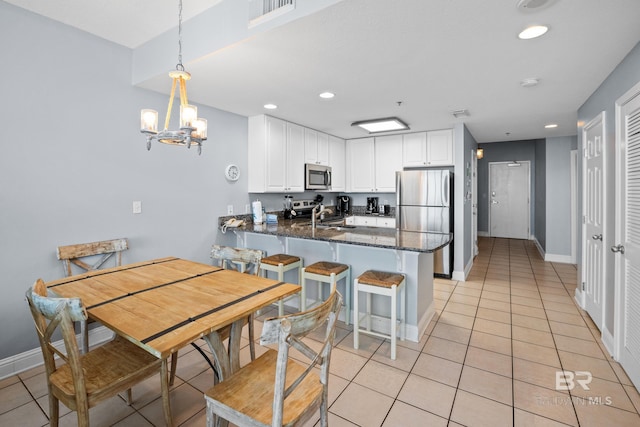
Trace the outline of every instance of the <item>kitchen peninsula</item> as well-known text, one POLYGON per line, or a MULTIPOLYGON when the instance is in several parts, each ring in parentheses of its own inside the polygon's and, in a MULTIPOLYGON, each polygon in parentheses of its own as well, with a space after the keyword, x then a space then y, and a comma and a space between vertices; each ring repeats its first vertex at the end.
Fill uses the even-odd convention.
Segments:
MULTIPOLYGON (((405 232, 387 228, 335 226, 313 228, 307 220, 281 220, 276 224, 257 224, 247 223, 244 227, 233 229, 237 237, 237 246, 264 250, 268 254, 285 253, 299 256, 304 259, 305 266, 320 261, 330 261, 344 263, 350 265, 352 270, 352 280, 365 271, 371 269, 403 273, 406 277, 406 339, 417 342, 426 329, 434 313, 433 292, 433 252, 450 243, 453 235, 444 234, 405 232)), ((380 316, 389 316, 388 301, 373 295, 372 312, 380 316)), ((388 322, 373 323, 374 330, 388 328, 388 322)), ((290 271, 284 280, 297 283, 295 272, 290 271)), ((311 286, 307 292, 308 297, 315 298, 315 286, 311 286)), ((340 293, 345 293, 345 285, 341 282, 337 286, 340 293)))

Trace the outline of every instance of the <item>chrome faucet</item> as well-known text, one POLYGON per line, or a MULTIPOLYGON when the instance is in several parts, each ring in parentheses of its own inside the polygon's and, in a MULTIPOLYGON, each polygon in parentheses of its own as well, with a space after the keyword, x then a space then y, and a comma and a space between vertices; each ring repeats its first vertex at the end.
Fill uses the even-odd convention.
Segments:
POLYGON ((330 214, 334 212, 330 209, 326 208, 321 209, 319 212, 316 212, 317 208, 319 208, 321 205, 316 204, 312 209, 312 228, 315 229, 316 227, 316 221, 319 216, 322 220, 323 219, 323 214, 328 213, 330 214))

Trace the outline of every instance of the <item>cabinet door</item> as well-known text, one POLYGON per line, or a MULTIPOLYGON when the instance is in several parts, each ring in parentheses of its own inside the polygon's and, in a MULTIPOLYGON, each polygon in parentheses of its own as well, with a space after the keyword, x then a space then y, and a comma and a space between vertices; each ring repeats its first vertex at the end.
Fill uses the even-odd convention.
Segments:
POLYGON ((317 163, 323 165, 329 165, 329 135, 318 131, 317 138, 317 163))
POLYGON ((395 218, 391 217, 378 217, 376 221, 376 223, 378 227, 389 228, 395 228, 395 218))
POLYGON ((328 137, 329 164, 332 170, 332 191, 346 191, 346 161, 345 142, 344 140, 333 136, 328 137))
POLYGON ((286 149, 287 123, 279 119, 267 116, 265 125, 266 155, 266 172, 265 176, 266 180, 265 189, 268 192, 280 192, 285 191, 286 163, 286 149))
POLYGON ((375 192, 396 192, 396 171, 402 171, 402 135, 389 135, 391 136, 375 137, 375 192))
POLYGON ((374 217, 356 216, 354 218, 354 225, 359 226, 363 226, 376 227, 377 225, 377 218, 374 217))
POLYGON ((427 162, 428 166, 446 166, 454 164, 453 153, 453 132, 450 128, 445 130, 427 132, 427 162))
POLYGON ((427 165, 427 132, 419 132, 421 133, 405 134, 403 136, 403 167, 422 167, 427 165))
POLYGON ((284 190, 290 192, 304 192, 304 158, 305 154, 304 131, 303 127, 291 123, 287 123, 287 141, 286 164, 286 177, 284 190))
POLYGON ((318 132, 312 129, 304 128, 304 162, 307 163, 317 164, 318 160, 317 150, 318 140, 317 142, 318 132))
POLYGON ((362 139, 351 140, 347 142, 348 159, 347 168, 349 192, 375 192, 374 162, 374 138, 364 138, 362 139))

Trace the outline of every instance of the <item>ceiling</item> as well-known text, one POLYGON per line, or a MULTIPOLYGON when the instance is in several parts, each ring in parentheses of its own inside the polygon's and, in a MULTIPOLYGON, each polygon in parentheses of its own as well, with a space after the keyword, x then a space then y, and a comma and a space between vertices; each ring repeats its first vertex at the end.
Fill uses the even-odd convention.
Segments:
MULTIPOLYGON (((640 40, 640 0, 550 0, 541 7, 527 11, 516 7, 517 0, 343 0, 322 10, 238 42, 184 65, 193 76, 188 85, 190 100, 246 116, 266 113, 345 138, 366 137, 365 131, 351 126, 353 121, 398 115, 416 131, 451 127, 463 121, 478 143, 576 135, 577 110, 640 40), (551 30, 539 39, 519 40, 516 35, 529 24, 546 24, 551 30), (536 87, 522 87, 520 82, 528 77, 540 79, 536 87), (468 109, 469 117, 453 118, 452 110, 468 109), (331 100, 319 99, 318 93, 329 90, 337 95, 331 100), (263 109, 264 103, 276 103, 279 109, 268 112, 263 109), (559 124, 556 129, 544 129, 549 122, 559 124)), ((175 0, 110 1, 106 0, 7 0, 8 2, 84 30, 132 49, 176 26, 177 8, 175 0), (146 19, 147 10, 154 10, 154 20, 146 19)), ((186 0, 183 8, 185 20, 225 0, 186 0)), ((141 85, 168 94, 170 80, 165 75, 141 85)), ((176 55, 172 43, 169 54, 176 55)), ((312 0, 297 0, 299 5, 312 0)))

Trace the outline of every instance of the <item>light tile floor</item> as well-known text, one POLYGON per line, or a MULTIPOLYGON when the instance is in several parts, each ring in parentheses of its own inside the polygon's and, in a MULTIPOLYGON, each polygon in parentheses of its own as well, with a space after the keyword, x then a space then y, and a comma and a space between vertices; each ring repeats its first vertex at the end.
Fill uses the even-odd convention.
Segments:
MULTIPOLYGON (((332 357, 330 387, 330 425, 334 427, 353 426, 560 426, 640 426, 640 396, 620 366, 608 357, 600 342, 600 334, 588 315, 574 304, 573 296, 576 285, 576 266, 544 262, 530 241, 480 238, 480 253, 466 282, 437 279, 435 283, 435 302, 437 314, 419 343, 399 342, 397 361, 390 361, 389 341, 363 336, 359 350, 353 350, 351 329, 340 323, 332 357), (594 376, 586 391, 578 384, 572 391, 556 390, 557 371, 589 371, 594 376)), ((42 426, 48 424, 47 392, 42 367, 0 381, 0 426, 42 426)), ((176 382, 170 395, 175 424, 181 426, 204 426, 205 420, 203 392, 211 386, 214 378, 200 355, 189 347, 181 352, 176 382)), ((91 410, 92 426, 138 426, 163 425, 158 378, 154 377, 134 388, 134 404, 129 408, 119 396, 91 410)), ((75 414, 62 407, 60 426, 76 425, 75 414)), ((249 359, 246 346, 242 355, 244 364, 249 359)), ((261 319, 257 319, 256 335, 260 333, 261 319)), ((308 426, 317 425, 316 417, 308 426)))

